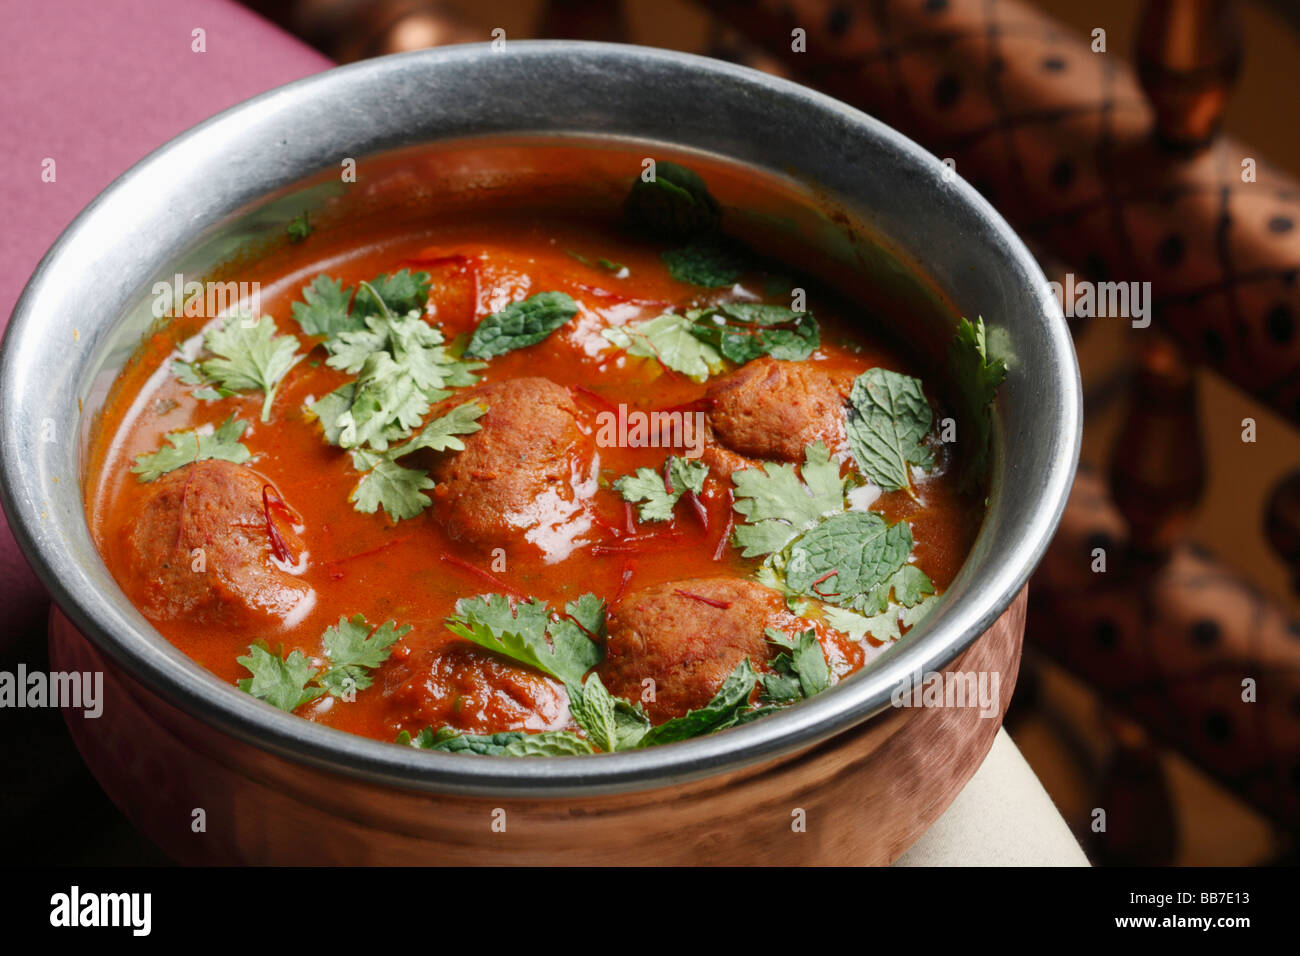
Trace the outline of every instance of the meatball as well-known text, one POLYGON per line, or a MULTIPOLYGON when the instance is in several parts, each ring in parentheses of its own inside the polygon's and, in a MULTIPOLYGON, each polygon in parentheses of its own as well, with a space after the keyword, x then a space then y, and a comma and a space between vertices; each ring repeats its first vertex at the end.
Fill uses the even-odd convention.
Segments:
MULTIPOLYGON (((220 460, 204 460, 169 472, 144 488, 144 500, 127 535, 127 587, 138 606, 154 619, 167 620, 184 616, 201 621, 236 623, 263 623, 258 617, 286 617, 313 593, 310 588, 274 561, 262 491, 270 482, 250 468, 220 460)), ((292 561, 304 552, 304 543, 279 507, 272 507, 272 519, 292 561)))
POLYGON ((708 704, 730 673, 746 658, 760 670, 775 649, 765 638, 764 629, 770 627, 789 632, 798 629, 779 592, 749 581, 722 577, 681 580, 654 585, 629 593, 610 615, 605 659, 600 668, 601 679, 611 693, 641 703, 656 724, 708 704), (654 700, 642 698, 645 679, 653 680, 654 700))
POLYGON ((806 446, 822 439, 834 453, 845 443, 845 403, 852 383, 807 363, 775 360, 766 357, 751 362, 714 382, 706 393, 711 403, 709 418, 715 437, 734 452, 757 459, 802 462, 806 446))
POLYGON ((515 730, 560 730, 568 724, 567 697, 560 683, 479 648, 458 643, 416 654, 393 670, 390 697, 399 726, 449 726, 466 733, 492 733, 515 730))
POLYGON ((592 441, 578 425, 579 410, 568 390, 545 378, 529 377, 508 380, 479 387, 457 395, 455 404, 478 400, 488 409, 479 420, 482 429, 463 438, 464 450, 439 456, 430 469, 435 482, 436 509, 451 536, 478 545, 507 544, 521 536, 551 554, 574 537, 573 525, 581 516, 584 501, 595 491, 594 476, 590 475, 593 452, 592 441))

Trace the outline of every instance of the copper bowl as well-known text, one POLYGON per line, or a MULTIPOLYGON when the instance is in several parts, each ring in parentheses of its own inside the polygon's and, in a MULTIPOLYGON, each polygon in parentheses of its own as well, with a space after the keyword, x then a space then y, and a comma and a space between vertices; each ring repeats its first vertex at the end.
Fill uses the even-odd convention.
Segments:
POLYGON ((940 813, 981 761, 1000 722, 967 709, 891 710, 891 692, 913 674, 954 667, 1001 672, 1000 715, 1013 684, 1023 620, 1023 588, 1059 521, 1077 461, 1082 416, 1078 371, 1067 328, 1040 270, 1007 225, 977 193, 924 150, 858 111, 795 84, 717 61, 638 47, 585 43, 511 43, 503 51, 469 45, 371 60, 290 84, 226 111, 165 145, 115 182, 73 222, 37 268, 15 311, 0 353, 0 468, 4 506, 21 545, 61 607, 50 633, 55 668, 104 670, 109 690, 101 719, 67 718, 82 752, 107 791, 144 832, 179 860, 238 862, 885 862, 894 859, 940 813), (114 379, 151 324, 150 289, 170 277, 232 274, 280 253, 286 223, 307 208, 322 234, 372 219, 466 215, 483 202, 613 211, 646 155, 688 163, 705 173, 731 228, 845 289, 923 357, 942 355, 958 315, 982 315, 1011 370, 996 403, 994 457, 987 515, 973 550, 938 608, 885 655, 840 685, 786 712, 698 740, 623 754, 529 760, 437 754, 358 737, 281 713, 221 682, 170 645, 125 599, 91 542, 85 518, 83 482, 88 435, 114 379), (571 158, 560 181, 539 157, 555 149, 571 158), (339 182, 344 158, 357 160, 357 183, 339 182))

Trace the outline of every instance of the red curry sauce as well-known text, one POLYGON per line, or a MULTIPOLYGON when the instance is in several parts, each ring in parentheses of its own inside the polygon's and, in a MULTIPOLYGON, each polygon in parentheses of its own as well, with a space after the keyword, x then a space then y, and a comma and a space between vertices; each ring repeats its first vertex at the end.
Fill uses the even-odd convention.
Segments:
MULTIPOLYGON (((220 422, 232 414, 251 423, 242 440, 254 456, 251 463, 296 514, 308 552, 300 577, 315 593, 315 605, 291 626, 274 621, 254 632, 217 628, 181 619, 155 622, 166 638, 225 682, 247 676, 236 660, 254 639, 319 658, 321 632, 345 614, 412 626, 353 704, 323 697, 297 710, 305 718, 384 741, 431 724, 475 733, 573 728, 562 684, 459 639, 443 625, 457 599, 486 592, 536 596, 557 606, 589 590, 614 607, 630 589, 688 577, 751 576, 759 561, 742 559, 725 538, 734 521, 730 481, 713 470, 696 507, 679 506, 671 523, 629 524, 629 509, 608 482, 641 466, 659 468, 668 452, 662 448, 599 447, 599 488, 569 541, 554 543, 550 556, 521 540, 500 540, 504 555, 454 541, 440 523, 437 502, 417 517, 394 524, 384 513, 359 514, 347 499, 358 478, 346 453, 322 441, 320 426, 303 407, 351 378, 325 364, 319 348, 287 374, 265 425, 259 419, 263 394, 249 391, 215 402, 200 401, 167 368, 179 342, 196 333, 201 323, 178 318, 148 339, 114 391, 95 433, 87 504, 93 536, 107 565, 130 594, 122 551, 146 487, 129 470, 135 456, 158 449, 166 433, 220 422), (434 653, 455 645, 451 659, 434 653)), ((495 357, 480 374, 484 384, 539 374, 571 389, 576 401, 597 411, 623 404, 635 409, 699 408, 707 388, 650 360, 622 355, 599 334, 603 326, 653 317, 711 294, 671 278, 659 256, 662 246, 591 221, 488 219, 356 244, 352 253, 324 261, 311 240, 302 245, 290 265, 263 285, 262 313, 275 316, 279 334, 300 333, 288 315, 301 286, 323 270, 347 284, 405 267, 432 274, 428 316, 451 339, 471 333, 478 319, 543 289, 566 292, 580 305, 577 317, 539 344, 495 357), (628 267, 625 278, 575 258, 575 253, 594 263, 600 256, 628 267)), ((891 522, 906 518, 913 528, 915 561, 942 591, 959 570, 983 516, 978 497, 958 492, 946 452, 940 447, 938 467, 916 484, 917 501, 901 491, 884 494, 872 507, 891 522)), ((808 306, 821 325, 821 345, 808 362, 854 375, 874 366, 915 374, 907 359, 863 334, 863 325, 838 299, 810 284, 808 306)), ((857 642, 820 627, 819 635, 833 672, 842 678, 879 651, 874 640, 857 642)), ((748 277, 724 295, 764 298, 761 277, 748 277)))

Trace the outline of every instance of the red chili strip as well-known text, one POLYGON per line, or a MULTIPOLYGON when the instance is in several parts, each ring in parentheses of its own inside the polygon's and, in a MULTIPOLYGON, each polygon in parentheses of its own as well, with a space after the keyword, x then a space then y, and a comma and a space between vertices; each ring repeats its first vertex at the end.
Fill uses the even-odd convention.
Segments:
POLYGON ((596 363, 596 367, 603 370, 608 363, 626 354, 627 349, 623 348, 619 348, 614 351, 596 363))
POLYGON ((709 523, 707 508, 695 493, 691 490, 686 490, 684 496, 693 509, 703 529, 707 534, 709 523))
POLYGON ((667 413, 691 411, 706 411, 712 408, 715 403, 715 399, 703 395, 702 397, 686 402, 660 408, 653 409, 653 413, 667 413))
POLYGON ((501 580, 497 576, 470 563, 454 556, 444 553, 440 553, 440 560, 466 571, 520 599, 526 599, 527 596, 512 586, 501 580))
POLYGON ((830 578, 838 574, 838 570, 832 570, 811 583, 810 587, 813 592, 824 597, 839 596, 839 592, 823 592, 818 589, 818 585, 830 578))
POLYGON ((722 558, 734 527, 734 493, 729 489, 727 500, 727 519, 713 555, 713 560, 718 562, 722 558))
POLYGON ((630 501, 624 501, 624 507, 625 527, 628 535, 635 535, 637 531, 635 514, 633 506, 630 501))
POLYGON ((675 593, 681 596, 695 600, 718 609, 727 609, 732 606, 732 602, 721 601, 691 592, 676 588, 675 593))
POLYGON ((450 264, 455 264, 463 269, 469 267, 473 262, 469 256, 462 254, 451 254, 434 257, 417 257, 406 259, 404 265, 420 265, 428 267, 450 264))
POLYGON ((379 553, 404 541, 413 536, 410 533, 391 540, 383 544, 369 550, 349 555, 326 562, 328 566, 333 567, 361 558, 370 556, 379 553))
POLYGON ((581 385, 573 386, 574 391, 587 398, 596 404, 611 411, 617 411, 617 406, 608 399, 591 389, 581 385))
POLYGON ((589 550, 592 555, 597 556, 608 554, 637 553, 645 550, 644 545, 658 544, 669 545, 681 540, 682 535, 674 532, 665 532, 642 535, 637 537, 628 537, 620 539, 616 544, 597 543, 590 546, 589 550))
POLYGON ((287 514, 288 508, 278 494, 270 485, 266 483, 262 490, 263 508, 267 534, 272 552, 276 559, 285 563, 292 563, 291 554, 287 544, 275 525, 271 513, 272 505, 271 496, 275 497, 277 505, 287 514))
POLYGON ((610 604, 611 608, 619 605, 626 591, 629 582, 637 568, 637 561, 634 559, 628 559, 624 564, 620 583, 610 604))
POLYGON ((606 520, 599 515, 592 513, 591 518, 592 522, 606 531, 610 533, 613 537, 618 538, 624 534, 624 529, 606 520))

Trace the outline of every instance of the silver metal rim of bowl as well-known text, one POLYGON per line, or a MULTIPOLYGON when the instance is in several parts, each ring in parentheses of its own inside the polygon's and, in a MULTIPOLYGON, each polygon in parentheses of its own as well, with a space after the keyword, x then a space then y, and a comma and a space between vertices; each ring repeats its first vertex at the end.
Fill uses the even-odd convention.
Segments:
POLYGON ((0 486, 9 522, 25 553, 65 613, 107 656, 162 698, 224 732, 290 760, 387 786, 452 794, 550 797, 585 796, 674 785, 770 761, 821 742, 889 707, 893 689, 913 675, 939 669, 958 655, 1006 609, 1040 560, 1061 517, 1077 463, 1083 418, 1078 368, 1068 330, 1038 266, 1012 230, 978 193, 921 147, 863 113, 797 84, 716 60, 648 48, 584 42, 512 41, 499 53, 486 44, 400 54, 338 68, 286 85, 220 113, 163 146, 121 176, 76 218, 38 266, 14 312, 0 355, 0 486), (872 204, 873 221, 885 235, 925 227, 963 241, 924 265, 943 273, 938 284, 984 281, 1002 299, 1000 315, 982 314, 1008 341, 1016 358, 996 406, 998 442, 988 514, 974 551, 940 607, 875 665, 788 711, 711 736, 646 750, 586 757, 531 759, 474 757, 423 751, 348 734, 276 710, 223 683, 171 646, 125 601, 90 542, 81 499, 79 442, 41 440, 49 420, 63 437, 81 433, 78 397, 93 368, 98 329, 109 327, 144 284, 193 234, 215 227, 233 211, 332 165, 338 155, 359 156, 430 140, 507 132, 598 135, 664 143, 779 170, 792 162, 833 195, 872 204))

